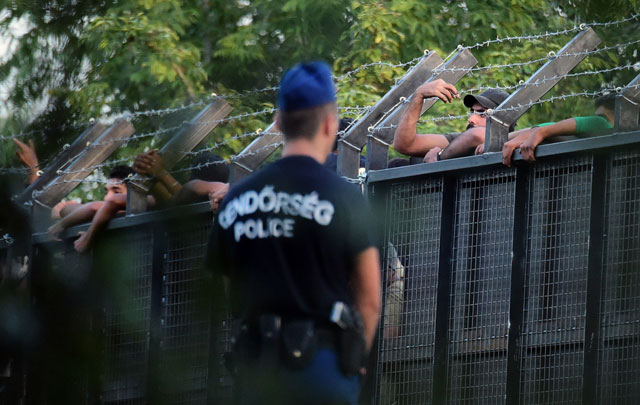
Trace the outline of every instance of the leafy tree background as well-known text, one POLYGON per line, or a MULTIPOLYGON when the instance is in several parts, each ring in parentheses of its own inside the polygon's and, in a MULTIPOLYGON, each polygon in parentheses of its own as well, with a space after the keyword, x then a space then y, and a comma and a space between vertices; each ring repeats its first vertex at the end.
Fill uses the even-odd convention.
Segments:
MULTIPOLYGON (((0 61, 0 81, 9 92, 5 107, 10 113, 0 123, 4 136, 31 131, 40 159, 45 162, 67 143, 72 142, 93 118, 109 121, 120 114, 177 107, 210 100, 213 94, 227 95, 236 115, 274 108, 275 90, 247 92, 275 87, 284 70, 300 60, 323 59, 331 63, 337 77, 369 63, 388 62, 394 65, 415 60, 428 48, 446 58, 459 44, 467 46, 491 39, 560 30, 593 21, 607 21, 630 17, 640 10, 640 1, 571 1, 499 0, 489 3, 480 0, 452 1, 391 0, 387 1, 342 0, 310 1, 235 0, 222 2, 207 0, 62 0, 37 2, 13 0, 1 7, 0 34, 10 35, 10 25, 19 20, 28 25, 28 33, 14 40, 17 49, 0 61)), ((409 69, 409 64, 395 67, 376 65, 343 78, 337 83, 341 107, 371 107, 409 69)), ((472 49, 481 67, 542 59, 551 51, 557 51, 576 34, 570 34, 538 40, 506 42, 472 49)), ((235 120, 219 127, 207 139, 208 146, 228 140, 217 152, 226 158, 240 151, 253 137, 232 138, 236 135, 249 133, 268 126, 273 114, 263 114, 235 120)), ((490 86, 514 86, 541 66, 542 62, 515 67, 480 70, 458 82, 459 90, 490 86)), ((520 120, 519 127, 592 112, 592 100, 584 96, 536 106, 520 120)), ((637 68, 562 80, 548 96, 587 91, 627 84, 637 73, 637 68)), ((638 63, 638 43, 627 47, 591 55, 576 68, 575 72, 603 69, 638 63)), ((201 104, 177 113, 139 116, 132 120, 138 134, 179 125, 202 108, 201 104)), ((639 18, 620 25, 595 28, 606 46, 638 40, 639 18)), ((130 142, 119 149, 113 158, 127 158, 163 143, 165 137, 157 136, 130 142)), ((421 130, 437 132, 461 131, 464 119, 423 123, 421 130)), ((465 114, 460 101, 447 106, 439 102, 425 117, 465 114)), ((17 167, 13 144, 3 139, 0 166, 17 167)), ((99 191, 83 185, 74 195, 99 199, 99 191)))

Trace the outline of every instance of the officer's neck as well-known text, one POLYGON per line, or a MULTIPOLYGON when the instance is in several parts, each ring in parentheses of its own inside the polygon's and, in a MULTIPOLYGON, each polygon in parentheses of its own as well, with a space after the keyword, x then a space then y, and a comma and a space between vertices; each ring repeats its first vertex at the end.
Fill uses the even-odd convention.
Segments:
POLYGON ((323 147, 316 142, 304 139, 300 139, 296 140, 285 142, 283 149, 282 157, 297 156, 307 156, 313 158, 321 164, 325 163, 328 153, 329 152, 325 152, 323 147))

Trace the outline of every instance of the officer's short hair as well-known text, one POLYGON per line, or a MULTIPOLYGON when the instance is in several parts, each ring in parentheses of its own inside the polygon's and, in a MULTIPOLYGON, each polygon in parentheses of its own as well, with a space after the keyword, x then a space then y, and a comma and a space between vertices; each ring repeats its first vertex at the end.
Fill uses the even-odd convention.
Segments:
POLYGON ((279 127, 283 134, 286 140, 303 139, 312 139, 314 135, 323 121, 328 115, 337 113, 336 103, 332 102, 316 107, 290 111, 279 111, 279 127))

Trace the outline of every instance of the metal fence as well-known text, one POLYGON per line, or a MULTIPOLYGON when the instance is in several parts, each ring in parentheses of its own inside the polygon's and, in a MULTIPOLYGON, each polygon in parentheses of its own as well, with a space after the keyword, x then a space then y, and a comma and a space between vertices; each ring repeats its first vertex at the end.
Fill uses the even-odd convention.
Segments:
POLYGON ((477 403, 481 404, 640 403, 640 155, 640 132, 635 132, 538 147, 539 162, 507 168, 499 163, 500 156, 487 155, 370 173, 368 192, 384 219, 385 307, 381 324, 376 373, 375 404, 477 403))
MULTIPOLYGON (((366 189, 383 225, 384 311, 371 376, 375 381, 372 397, 363 397, 364 403, 389 404, 470 403, 486 404, 609 403, 632 404, 640 403, 640 132, 635 132, 538 147, 539 162, 524 165, 517 156, 514 169, 501 166, 498 156, 488 155, 371 172, 366 189)), ((152 403, 226 403, 231 395, 231 380, 223 365, 223 355, 229 348, 230 322, 223 307, 213 312, 213 291, 201 266, 212 219, 207 203, 115 219, 90 255, 76 254, 70 240, 53 243, 43 234, 33 236, 32 292, 37 313, 41 314, 44 346, 26 359, 24 387, 14 392, 34 403, 55 402, 123 404, 152 403)))

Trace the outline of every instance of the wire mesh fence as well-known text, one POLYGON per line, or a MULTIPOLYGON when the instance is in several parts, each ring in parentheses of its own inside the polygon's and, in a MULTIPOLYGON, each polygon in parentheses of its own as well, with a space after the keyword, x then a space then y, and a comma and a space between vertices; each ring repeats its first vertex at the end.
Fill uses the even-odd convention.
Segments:
MULTIPOLYGON (((598 141, 599 149, 541 157, 536 164, 508 168, 488 163, 475 166, 461 163, 453 170, 424 172, 425 165, 387 170, 398 175, 369 179, 369 193, 383 223, 383 307, 375 368, 369 373, 375 380, 374 404, 614 403, 635 404, 640 401, 640 217, 640 143, 636 140, 619 147, 598 141)), ((63 397, 68 403, 227 403, 231 397, 232 379, 224 367, 224 353, 230 349, 231 323, 225 308, 213 308, 213 294, 202 264, 212 217, 205 209, 193 214, 166 219, 159 213, 153 220, 131 221, 106 232, 91 255, 76 254, 70 240, 63 243, 35 243, 32 249, 34 302, 49 323, 42 325, 46 366, 28 365, 24 390, 32 403, 63 397), (84 347, 99 348, 94 353, 84 347)), ((10 259, 7 249, 0 250, 3 267, 10 259)))
POLYGON ((637 270, 640 259, 640 146, 636 141, 631 146, 542 158, 535 164, 510 168, 489 164, 477 167, 472 164, 453 170, 428 170, 423 167, 394 169, 369 180, 369 191, 384 217, 384 260, 386 267, 385 317, 389 317, 390 283, 395 268, 403 268, 402 316, 383 319, 378 351, 376 404, 419 404, 432 403, 482 404, 508 403, 539 404, 609 403, 636 404, 640 398, 640 280, 637 270), (394 334, 389 333, 389 324, 394 325, 394 334))

